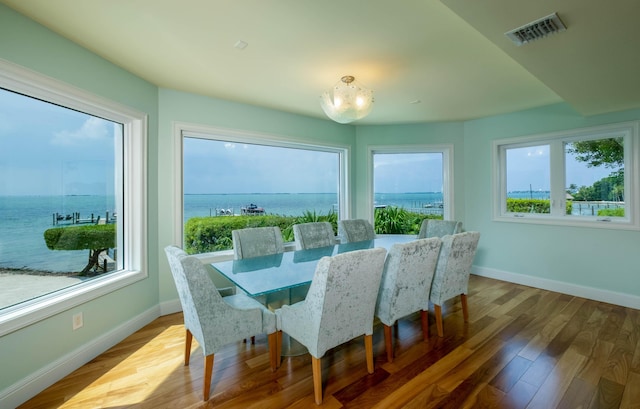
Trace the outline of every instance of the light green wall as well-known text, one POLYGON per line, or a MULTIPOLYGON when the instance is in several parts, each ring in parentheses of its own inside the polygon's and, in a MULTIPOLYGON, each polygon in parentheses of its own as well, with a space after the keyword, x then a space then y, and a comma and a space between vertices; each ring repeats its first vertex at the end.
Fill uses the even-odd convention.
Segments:
POLYGON ((464 139, 465 229, 480 231, 482 235, 475 265, 484 268, 563 282, 636 296, 640 296, 640 267, 640 232, 591 228, 499 222, 492 221, 492 141, 499 139, 530 135, 640 119, 640 109, 585 118, 577 114, 564 103, 541 108, 466 122, 464 128, 464 139))
POLYGON ((174 243, 175 223, 169 221, 174 220, 176 198, 174 193, 175 175, 179 174, 179 169, 174 169, 173 164, 175 153, 173 122, 201 125, 214 128, 245 131, 253 135, 282 138, 298 142, 332 144, 350 147, 355 145, 355 127, 342 125, 330 121, 286 113, 278 111, 165 89, 160 89, 159 94, 160 119, 159 130, 159 162, 158 177, 161 181, 158 198, 160 223, 159 228, 159 246, 156 253, 160 255, 160 302, 175 300, 177 295, 167 262, 164 257, 163 248, 170 244, 182 244, 178 239, 174 243))
MULTIPOLYGON (((149 172, 148 187, 150 200, 148 209, 150 220, 157 220, 157 143, 157 87, 150 84, 57 35, 6 7, 0 4, 0 58, 60 80, 148 114, 149 118, 149 172)), ((19 381, 29 377, 42 368, 83 346, 144 312, 158 305, 158 264, 157 255, 148 258, 149 278, 89 302, 78 307, 4 336, 0 338, 0 360, 3 368, 0 372, 0 392, 19 381), (80 310, 84 313, 84 325, 81 331, 71 331, 72 314, 80 310)), ((149 248, 157 248, 157 223, 149 223, 149 248)))

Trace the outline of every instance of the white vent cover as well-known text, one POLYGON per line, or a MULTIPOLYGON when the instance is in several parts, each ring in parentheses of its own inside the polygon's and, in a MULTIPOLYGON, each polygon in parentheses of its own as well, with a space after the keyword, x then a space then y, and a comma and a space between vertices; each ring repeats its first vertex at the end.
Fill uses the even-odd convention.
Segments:
POLYGON ((565 31, 567 29, 555 12, 552 14, 505 33, 506 36, 519 46, 544 37, 557 32, 565 31))

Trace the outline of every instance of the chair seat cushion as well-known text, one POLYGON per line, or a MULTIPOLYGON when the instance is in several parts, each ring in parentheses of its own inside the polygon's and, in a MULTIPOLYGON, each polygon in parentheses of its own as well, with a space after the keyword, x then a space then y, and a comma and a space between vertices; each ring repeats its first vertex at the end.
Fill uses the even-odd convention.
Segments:
POLYGON ((276 331, 276 321, 275 314, 258 301, 242 293, 234 295, 223 297, 223 301, 235 308, 246 310, 251 309, 260 309, 262 312, 263 326, 264 332, 268 334, 276 331))

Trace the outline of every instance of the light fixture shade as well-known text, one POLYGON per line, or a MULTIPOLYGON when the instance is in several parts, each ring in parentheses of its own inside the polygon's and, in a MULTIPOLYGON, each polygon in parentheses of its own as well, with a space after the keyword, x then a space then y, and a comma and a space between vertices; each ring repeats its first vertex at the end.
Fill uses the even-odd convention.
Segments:
POLYGON ((353 76, 344 76, 332 89, 323 93, 321 97, 321 105, 326 115, 336 122, 345 124, 363 118, 368 115, 371 111, 373 103, 373 91, 364 87, 357 82, 353 76))

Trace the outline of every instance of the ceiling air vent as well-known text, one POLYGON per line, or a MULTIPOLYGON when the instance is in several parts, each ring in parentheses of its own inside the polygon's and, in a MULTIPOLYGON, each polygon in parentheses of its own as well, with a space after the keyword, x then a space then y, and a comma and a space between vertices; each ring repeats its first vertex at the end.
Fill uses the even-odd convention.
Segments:
POLYGON ((506 36, 519 46, 544 37, 554 33, 566 30, 567 29, 555 12, 552 14, 505 33, 506 36))

